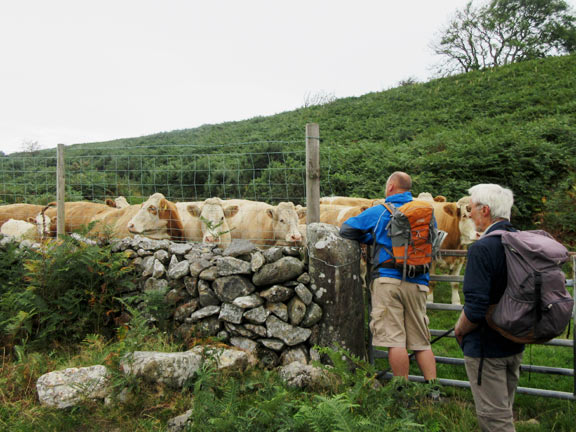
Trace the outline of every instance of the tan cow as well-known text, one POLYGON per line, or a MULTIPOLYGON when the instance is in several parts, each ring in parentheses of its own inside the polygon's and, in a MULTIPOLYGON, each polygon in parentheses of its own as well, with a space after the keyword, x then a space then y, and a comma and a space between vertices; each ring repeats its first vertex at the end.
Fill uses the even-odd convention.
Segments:
POLYGON ((217 244, 223 248, 228 247, 231 241, 231 229, 227 221, 237 214, 239 210, 238 205, 232 204, 227 204, 219 198, 210 198, 202 202, 191 202, 175 203, 180 215, 186 240, 202 242, 212 244, 217 244))
POLYGON ((355 206, 365 206, 370 207, 374 205, 375 199, 371 199, 352 197, 335 196, 333 197, 324 197, 320 198, 320 204, 334 205, 355 206))
POLYGON ((184 241, 185 239, 182 222, 176 205, 172 202, 167 200, 163 194, 159 193, 155 193, 148 198, 143 204, 124 208, 109 212, 101 221, 105 225, 111 225, 113 229, 113 233, 114 237, 123 237, 136 234, 148 237, 156 240, 169 239, 175 241, 184 241))
POLYGON ((231 231, 231 235, 233 239, 247 239, 260 246, 287 245, 292 246, 302 244, 303 238, 298 226, 298 216, 296 208, 292 202, 282 202, 275 206, 262 202, 237 199, 239 200, 228 200, 224 201, 226 205, 238 205, 239 211, 227 221, 231 231))
MULTIPOLYGON (((361 213, 371 206, 350 206, 342 205, 320 204, 320 222, 330 224, 339 227, 348 219, 361 213)), ((296 206, 297 211, 300 224, 306 224, 306 207, 296 206)))
MULTIPOLYGON (((439 230, 445 231, 447 234, 442 245, 442 249, 459 250, 463 250, 470 244, 480 237, 480 233, 478 233, 470 216, 469 201, 470 197, 463 197, 457 203, 449 202, 433 202, 435 216, 439 230)), ((465 257, 443 257, 433 263, 431 273, 435 273, 436 268, 444 268, 448 270, 448 274, 456 276, 460 274, 465 261, 465 257)), ((459 287, 459 282, 451 282, 452 291, 451 304, 460 304, 459 287)), ((431 288, 428 298, 428 302, 433 302, 433 292, 431 288)))
POLYGON ((27 221, 31 218, 34 218, 46 207, 42 205, 26 204, 10 204, 0 206, 0 226, 10 219, 20 220, 27 221))
MULTIPOLYGON (((82 228, 87 226, 92 220, 98 219, 98 215, 102 215, 107 212, 114 209, 108 205, 86 201, 77 201, 75 202, 64 202, 65 218, 65 233, 69 234, 82 228)), ((49 204, 51 207, 45 210, 45 214, 50 218, 51 222, 50 235, 55 237, 57 228, 57 212, 56 201, 49 204)))

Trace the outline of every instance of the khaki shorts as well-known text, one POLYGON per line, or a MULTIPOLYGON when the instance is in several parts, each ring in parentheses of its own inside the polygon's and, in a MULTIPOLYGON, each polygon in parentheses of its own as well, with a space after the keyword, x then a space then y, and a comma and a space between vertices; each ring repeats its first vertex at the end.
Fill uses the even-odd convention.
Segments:
POLYGON ((383 277, 374 280, 371 287, 372 305, 370 328, 372 335, 372 345, 382 347, 401 347, 416 351, 427 350, 431 349, 430 342, 430 332, 428 328, 429 321, 426 312, 426 299, 428 291, 428 286, 407 282, 403 282, 398 279, 383 277))

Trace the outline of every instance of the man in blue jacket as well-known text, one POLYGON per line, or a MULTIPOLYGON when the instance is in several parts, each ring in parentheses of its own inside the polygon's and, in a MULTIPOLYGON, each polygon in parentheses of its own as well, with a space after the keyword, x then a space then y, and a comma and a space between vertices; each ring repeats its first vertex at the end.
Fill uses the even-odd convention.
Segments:
MULTIPOLYGON (((373 281, 371 288, 372 308, 370 325, 373 346, 388 347, 390 367, 394 376, 407 378, 409 373, 409 359, 408 350, 413 350, 418 364, 426 380, 436 379, 436 362, 430 344, 430 335, 426 313, 426 299, 428 291, 429 272, 413 277, 407 276, 403 282, 402 271, 384 263, 392 258, 387 251, 393 249, 387 229, 391 214, 382 204, 370 208, 358 215, 347 220, 342 226, 340 232, 342 237, 370 245, 375 241, 374 262, 375 266, 371 277, 373 281)), ((398 207, 413 200, 411 192, 411 177, 403 172, 394 172, 388 179, 386 185, 386 202, 398 207)))
MULTIPOLYGON (((469 248, 463 286, 465 301, 464 308, 455 327, 455 335, 463 350, 467 374, 469 378, 474 399, 478 421, 483 431, 514 431, 512 406, 519 377, 519 371, 524 345, 515 343, 505 338, 486 324, 485 318, 489 305, 498 303, 504 292, 507 282, 507 272, 505 251, 500 236, 482 237, 469 248)), ((469 188, 471 212, 471 217, 478 231, 486 234, 496 230, 515 231, 509 220, 513 201, 512 191, 495 184, 480 184, 469 188)))

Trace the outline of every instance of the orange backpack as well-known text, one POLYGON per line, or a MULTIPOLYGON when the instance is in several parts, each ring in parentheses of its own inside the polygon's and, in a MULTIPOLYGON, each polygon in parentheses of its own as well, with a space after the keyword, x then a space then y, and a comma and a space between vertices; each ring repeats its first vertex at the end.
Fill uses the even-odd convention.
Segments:
POLYGON ((385 249, 393 257, 384 263, 384 267, 392 267, 403 271, 403 278, 416 276, 429 272, 432 260, 436 253, 438 233, 434 217, 434 210, 432 204, 427 202, 414 200, 397 208, 390 203, 382 203, 391 214, 391 219, 386 228, 392 243, 392 250, 385 249))

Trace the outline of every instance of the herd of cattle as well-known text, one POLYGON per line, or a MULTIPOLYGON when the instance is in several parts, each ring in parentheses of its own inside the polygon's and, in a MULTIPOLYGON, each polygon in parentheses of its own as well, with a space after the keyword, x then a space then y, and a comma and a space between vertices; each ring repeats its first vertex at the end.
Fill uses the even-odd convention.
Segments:
MULTIPOLYGON (((71 233, 85 226, 92 226, 87 236, 123 238, 139 234, 154 239, 167 239, 180 242, 185 241, 217 244, 224 248, 234 239, 247 239, 263 247, 304 244, 306 234, 306 208, 289 202, 282 202, 275 206, 262 202, 237 199, 226 200, 211 198, 198 202, 171 202, 160 193, 154 193, 142 205, 130 205, 123 196, 113 200, 107 200, 105 204, 81 201, 65 203, 65 233, 71 233)), ((20 239, 38 240, 56 235, 57 210, 55 206, 47 206, 28 204, 11 204, 0 206, 0 233, 20 239)), ((432 197, 430 193, 421 193, 416 199, 428 201, 433 205, 438 228, 447 233, 442 249, 463 249, 479 237, 470 218, 469 198, 465 197, 456 202, 447 202, 443 196, 432 197)), ((320 199, 320 222, 340 227, 347 219, 360 213, 370 207, 380 204, 381 200, 347 197, 328 197, 320 199)), ((435 264, 448 269, 449 274, 459 275, 465 258, 446 257, 435 264)), ((459 304, 458 283, 452 283, 452 303, 459 304)))

